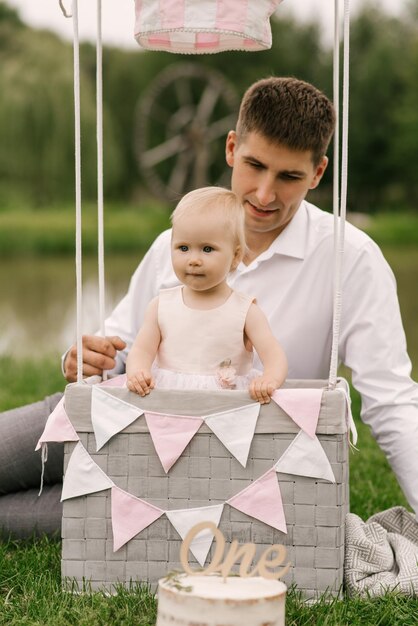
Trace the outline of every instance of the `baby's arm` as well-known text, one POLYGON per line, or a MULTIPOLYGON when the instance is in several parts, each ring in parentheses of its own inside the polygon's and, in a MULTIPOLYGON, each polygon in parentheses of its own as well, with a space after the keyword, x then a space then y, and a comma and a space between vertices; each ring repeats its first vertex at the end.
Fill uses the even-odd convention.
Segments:
POLYGON ((245 326, 245 333, 257 352, 263 365, 263 374, 252 381, 249 390, 251 397, 261 403, 268 403, 273 392, 282 385, 286 378, 288 369, 286 356, 283 350, 271 331, 267 318, 259 307, 253 303, 248 310, 245 326))
POLYGON ((145 312, 144 321, 135 339, 127 358, 126 367, 128 389, 137 393, 142 396, 149 394, 150 390, 154 388, 154 382, 151 375, 151 367, 157 353, 161 338, 158 322, 158 297, 155 297, 149 304, 145 312))

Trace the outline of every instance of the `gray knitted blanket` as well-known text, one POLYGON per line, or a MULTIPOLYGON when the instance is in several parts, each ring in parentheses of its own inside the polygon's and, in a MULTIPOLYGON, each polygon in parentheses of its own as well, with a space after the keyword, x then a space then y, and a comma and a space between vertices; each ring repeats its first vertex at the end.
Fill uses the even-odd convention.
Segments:
POLYGON ((397 506, 374 515, 365 522, 355 514, 349 513, 346 517, 346 532, 345 565, 344 575, 346 588, 349 594, 371 595, 375 596, 382 595, 388 590, 410 595, 418 595, 418 523, 413 514, 409 512, 403 507, 397 506))

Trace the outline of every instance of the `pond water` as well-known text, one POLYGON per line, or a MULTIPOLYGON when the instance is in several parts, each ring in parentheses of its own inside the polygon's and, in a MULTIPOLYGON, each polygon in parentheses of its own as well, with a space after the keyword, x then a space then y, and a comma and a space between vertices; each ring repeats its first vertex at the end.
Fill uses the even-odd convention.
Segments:
MULTIPOLYGON (((18 357, 34 357, 52 354, 60 354, 75 341, 76 329, 76 302, 75 263, 72 257, 52 257, 40 258, 0 259, 0 355, 8 354, 18 357)), ((128 256, 112 256, 105 261, 106 293, 106 312, 110 312, 126 292, 130 278, 140 259, 128 256)), ((83 261, 83 332, 88 333, 95 332, 98 327, 98 293, 97 260, 86 257, 83 261)))
MULTIPOLYGON (((0 259, 0 354, 9 354, 20 357, 36 357, 49 354, 60 355, 75 339, 75 265, 72 257, 48 257, 42 258, 0 259)), ((402 314, 408 342, 408 346, 416 377, 418 368, 418 250, 409 248, 388 248, 384 252, 396 275, 402 314)), ((131 275, 140 260, 134 256, 112 256, 106 258, 106 311, 110 312, 126 292, 131 275)), ((87 257, 83 261, 83 333, 94 332, 98 327, 98 306, 97 261, 87 257)))

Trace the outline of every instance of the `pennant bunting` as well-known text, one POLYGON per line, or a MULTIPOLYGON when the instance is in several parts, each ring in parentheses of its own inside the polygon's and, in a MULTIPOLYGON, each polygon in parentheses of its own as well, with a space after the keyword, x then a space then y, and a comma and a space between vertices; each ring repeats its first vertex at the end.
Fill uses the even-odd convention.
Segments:
POLYGON ((247 463, 249 452, 258 418, 260 409, 260 403, 253 403, 231 411, 210 415, 203 418, 205 423, 220 440, 223 444, 240 463, 244 468, 247 463))
POLYGON ((279 389, 273 392, 272 398, 280 408, 284 410, 299 427, 311 437, 314 438, 318 421, 322 397, 323 389, 279 389))
POLYGON ((92 387, 91 408, 91 417, 93 428, 95 435, 97 451, 101 449, 113 436, 121 431, 128 426, 143 414, 143 410, 116 397, 97 386, 92 387))
POLYGON ((280 490, 275 469, 273 467, 258 479, 227 501, 230 506, 277 529, 287 534, 286 522, 284 512, 280 490))
POLYGON ((39 450, 42 443, 51 442, 79 441, 79 437, 68 417, 64 407, 64 396, 58 403, 55 408, 51 413, 47 421, 43 432, 36 446, 35 450, 39 450))
POLYGON ((301 430, 295 437, 291 443, 277 462, 274 467, 275 471, 278 472, 324 479, 335 484, 335 477, 326 454, 317 437, 313 439, 301 430))
POLYGON ((118 487, 113 486, 111 492, 111 511, 113 535, 113 550, 115 552, 126 543, 144 529, 159 518, 165 511, 136 497, 124 491, 118 487))
POLYGON ((202 418, 190 416, 182 416, 168 415, 145 412, 145 416, 152 440, 165 472, 167 473, 172 466, 177 460, 192 438, 198 430, 203 422, 202 418))
MULTIPOLYGON (((197 524, 203 522, 211 521, 218 527, 222 515, 224 503, 212 506, 187 509, 165 511, 166 515, 183 540, 191 528, 197 524)), ((214 537, 209 529, 205 529, 195 536, 190 545, 190 550, 200 565, 203 568, 214 537)))
POLYGON ((64 478, 61 501, 71 498, 101 491, 114 486, 113 482, 97 464, 92 459, 80 441, 78 442, 70 458, 64 478))
POLYGON ((343 395, 345 399, 347 412, 346 418, 347 424, 351 432, 352 443, 349 442, 352 447, 357 450, 356 446, 358 439, 358 435, 355 423, 353 417, 352 413, 351 404, 350 390, 348 382, 344 379, 340 379, 340 383, 343 383, 343 388, 338 389, 343 395))

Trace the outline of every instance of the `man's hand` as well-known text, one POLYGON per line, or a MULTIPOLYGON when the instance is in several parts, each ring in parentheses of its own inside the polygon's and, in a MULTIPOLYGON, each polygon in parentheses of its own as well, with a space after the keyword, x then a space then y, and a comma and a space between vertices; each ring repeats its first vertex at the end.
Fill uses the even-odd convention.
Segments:
POLYGON ((128 374, 127 379, 127 387, 129 390, 139 394, 140 396, 144 396, 149 394, 154 387, 154 381, 149 371, 142 370, 138 370, 132 374, 128 374))
POLYGON ((271 396, 276 389, 280 386, 278 381, 271 378, 270 376, 263 375, 255 378, 250 382, 249 392, 252 399, 256 400, 262 404, 269 403, 271 396))
MULTIPOLYGON (((83 338, 83 375, 85 377, 96 375, 102 376, 104 370, 109 370, 114 368, 116 364, 115 358, 118 350, 122 350, 126 347, 126 343, 118 336, 104 337, 85 335, 83 338)), ((70 349, 65 359, 64 368, 65 377, 69 383, 77 381, 77 346, 73 345, 70 349)))

